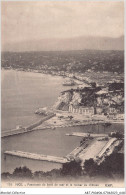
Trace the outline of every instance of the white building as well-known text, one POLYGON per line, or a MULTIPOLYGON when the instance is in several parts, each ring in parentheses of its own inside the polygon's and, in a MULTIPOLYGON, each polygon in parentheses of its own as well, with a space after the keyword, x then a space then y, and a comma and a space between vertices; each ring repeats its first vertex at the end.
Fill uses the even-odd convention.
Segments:
POLYGON ((76 113, 84 115, 94 115, 94 108, 93 107, 89 107, 77 106, 70 105, 69 108, 69 112, 76 113))

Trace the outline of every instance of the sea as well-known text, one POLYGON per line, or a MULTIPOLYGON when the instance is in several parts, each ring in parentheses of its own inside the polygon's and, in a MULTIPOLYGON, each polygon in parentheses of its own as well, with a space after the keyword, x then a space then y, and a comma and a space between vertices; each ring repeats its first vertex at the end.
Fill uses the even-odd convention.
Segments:
MULTIPOLYGON (((64 78, 59 76, 53 76, 53 75, 22 71, 12 70, 6 70, 2 69, 1 72, 1 130, 4 131, 8 130, 15 129, 17 125, 27 126, 39 120, 42 117, 35 114, 35 110, 41 107, 51 107, 56 101, 61 92, 72 87, 68 86, 63 86, 64 78)), ((62 164, 44 161, 40 161, 22 158, 6 155, 6 158, 3 152, 8 151, 15 150, 40 154, 57 156, 61 157, 65 156, 71 152, 75 148, 79 145, 82 138, 74 136, 66 136, 66 133, 79 132, 88 132, 92 131, 95 133, 106 133, 116 130, 122 132, 124 131, 124 124, 113 124, 110 126, 105 128, 101 125, 93 125, 61 128, 41 130, 3 138, 1 140, 1 172, 8 172, 12 173, 16 167, 26 166, 33 171, 31 172, 40 171, 49 171, 53 169, 61 168, 62 164)))

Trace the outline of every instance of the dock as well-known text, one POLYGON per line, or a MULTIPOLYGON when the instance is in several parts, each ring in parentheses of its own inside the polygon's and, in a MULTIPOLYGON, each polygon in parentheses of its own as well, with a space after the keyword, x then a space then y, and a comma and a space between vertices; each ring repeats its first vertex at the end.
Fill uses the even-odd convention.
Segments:
POLYGON ((82 152, 84 148, 82 147, 78 147, 76 148, 70 153, 66 156, 68 160, 69 159, 75 159, 75 156, 76 158, 79 154, 80 153, 82 152))
POLYGON ((110 149, 110 146, 118 139, 116 138, 111 138, 108 142, 102 149, 98 154, 99 155, 97 155, 100 159, 109 147, 110 149))
POLYGON ((55 114, 53 113, 49 115, 45 117, 44 117, 40 120, 35 123, 32 124, 26 127, 22 127, 17 129, 11 129, 13 130, 5 131, 1 132, 1 136, 2 138, 10 136, 15 135, 21 134, 33 131, 39 130, 41 129, 36 129, 34 128, 40 125, 45 121, 55 116, 55 114))
MULTIPOLYGON (((45 127, 44 128, 52 129, 53 128, 59 128, 72 127, 83 126, 96 125, 103 124, 101 125, 108 123, 106 122, 101 121, 99 122, 94 122, 91 121, 87 122, 80 122, 76 123, 74 122, 69 124, 55 125, 48 125, 45 127)), ((35 130, 42 130, 43 128, 44 127, 39 127, 35 130)))
POLYGON ((35 160, 44 161, 53 162, 63 164, 69 162, 67 158, 63 157, 59 157, 46 155, 40 154, 31 153, 27 152, 19 151, 11 150, 13 151, 5 151, 4 154, 7 155, 15 156, 19 157, 24 158, 35 160))
POLYGON ((95 137, 93 138, 102 137, 108 137, 108 135, 106 134, 98 134, 88 133, 74 132, 70 134, 65 134, 68 136, 72 136, 85 137, 95 137))

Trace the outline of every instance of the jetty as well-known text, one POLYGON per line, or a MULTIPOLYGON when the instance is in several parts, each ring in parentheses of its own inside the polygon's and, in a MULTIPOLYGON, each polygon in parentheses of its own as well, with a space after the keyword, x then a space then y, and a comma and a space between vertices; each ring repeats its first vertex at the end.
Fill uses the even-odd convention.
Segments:
POLYGON ((102 137, 108 137, 108 135, 106 134, 98 134, 88 133, 74 132, 70 134, 65 134, 68 136, 72 136, 85 137, 95 137, 93 138, 102 137))
POLYGON ((7 155, 15 156, 23 158, 31 159, 33 160, 46 161, 58 163, 63 164, 69 162, 67 158, 63 157, 59 157, 46 155, 40 154, 31 153, 27 152, 19 151, 11 150, 13 151, 5 151, 4 154, 7 155))
POLYGON ((14 129, 7 131, 3 131, 1 134, 2 139, 4 137, 8 137, 9 136, 21 134, 33 131, 39 130, 41 129, 33 129, 40 125, 45 121, 55 116, 57 114, 52 113, 52 114, 47 115, 49 116, 44 117, 40 120, 35 123, 32 124, 26 127, 20 127, 16 129, 14 129))

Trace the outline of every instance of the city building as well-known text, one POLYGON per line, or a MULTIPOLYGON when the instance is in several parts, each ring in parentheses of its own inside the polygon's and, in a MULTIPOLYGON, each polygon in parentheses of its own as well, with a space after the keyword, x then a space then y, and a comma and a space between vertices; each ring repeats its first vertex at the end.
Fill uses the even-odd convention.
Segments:
POLYGON ((77 106, 73 106, 71 103, 69 106, 69 112, 76 113, 84 115, 94 115, 94 108, 93 107, 89 107, 77 106))

